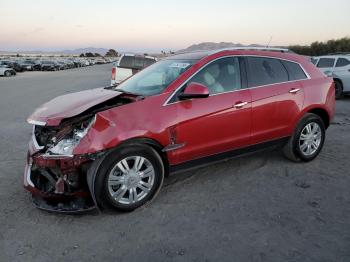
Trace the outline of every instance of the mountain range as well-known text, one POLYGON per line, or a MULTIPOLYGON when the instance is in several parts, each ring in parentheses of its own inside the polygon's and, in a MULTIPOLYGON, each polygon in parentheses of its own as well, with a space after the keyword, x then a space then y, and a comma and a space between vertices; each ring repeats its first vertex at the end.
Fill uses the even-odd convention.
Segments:
POLYGON ((202 42, 204 43, 194 44, 184 49, 178 50, 177 53, 187 52, 203 50, 211 50, 227 48, 234 47, 241 47, 245 46, 252 47, 264 47, 263 45, 253 44, 248 45, 244 45, 239 43, 225 42, 221 42, 217 43, 213 42, 202 42))

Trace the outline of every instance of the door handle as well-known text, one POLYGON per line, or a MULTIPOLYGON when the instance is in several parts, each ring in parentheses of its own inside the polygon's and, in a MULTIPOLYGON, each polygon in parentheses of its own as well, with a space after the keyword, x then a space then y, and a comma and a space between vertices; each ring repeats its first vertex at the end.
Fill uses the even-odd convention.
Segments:
POLYGON ((294 88, 290 90, 289 93, 294 94, 295 94, 301 90, 298 88, 294 88))
POLYGON ((234 108, 239 109, 243 107, 249 103, 247 102, 239 102, 235 104, 234 107, 234 108))

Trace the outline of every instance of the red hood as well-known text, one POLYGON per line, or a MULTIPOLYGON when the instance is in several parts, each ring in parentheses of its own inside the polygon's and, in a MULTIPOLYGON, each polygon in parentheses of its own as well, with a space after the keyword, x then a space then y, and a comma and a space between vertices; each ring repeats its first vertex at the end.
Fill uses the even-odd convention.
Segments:
POLYGON ((59 125, 62 119, 72 117, 81 113, 92 107, 110 99, 117 96, 121 94, 120 92, 109 90, 102 88, 95 88, 97 89, 88 90, 69 94, 58 97, 44 104, 35 110, 35 111, 28 119, 29 122, 44 122, 48 126, 55 126, 59 125))

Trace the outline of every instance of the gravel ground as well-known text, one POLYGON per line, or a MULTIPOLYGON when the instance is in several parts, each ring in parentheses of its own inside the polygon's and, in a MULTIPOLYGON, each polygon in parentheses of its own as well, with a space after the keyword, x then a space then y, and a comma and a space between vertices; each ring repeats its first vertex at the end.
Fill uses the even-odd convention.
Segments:
POLYGON ((0 261, 190 261, 350 261, 350 98, 338 101, 335 121, 328 130, 325 146, 319 157, 311 163, 297 164, 285 160, 278 150, 238 158, 193 171, 171 176, 166 181, 164 188, 151 205, 128 214, 105 213, 98 215, 86 215, 78 216, 51 214, 36 209, 32 204, 29 196, 22 187, 22 180, 27 144, 32 129, 24 120, 35 108, 44 102, 61 94, 107 85, 109 81, 111 64, 58 72, 38 72, 24 73, 12 78, 0 78, 0 214, 0 261))

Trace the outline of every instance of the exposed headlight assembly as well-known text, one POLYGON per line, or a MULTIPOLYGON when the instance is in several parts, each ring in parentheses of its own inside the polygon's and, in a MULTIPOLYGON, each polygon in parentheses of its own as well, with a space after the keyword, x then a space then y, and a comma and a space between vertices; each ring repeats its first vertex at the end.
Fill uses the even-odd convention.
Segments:
POLYGON ((87 133, 91 127, 95 122, 96 118, 96 116, 93 117, 88 119, 87 119, 77 126, 74 127, 71 132, 56 144, 48 150, 49 153, 59 155, 72 155, 73 153, 74 148, 79 144, 81 140, 87 133))

